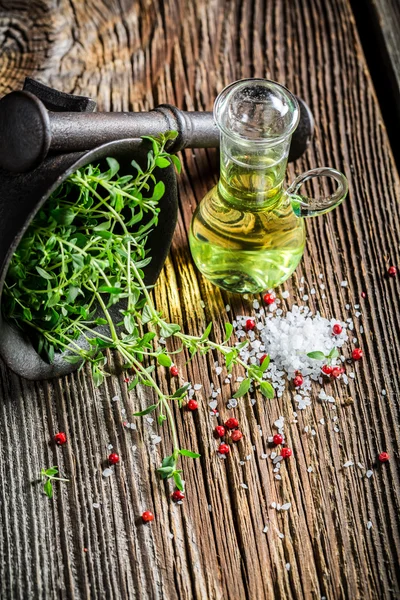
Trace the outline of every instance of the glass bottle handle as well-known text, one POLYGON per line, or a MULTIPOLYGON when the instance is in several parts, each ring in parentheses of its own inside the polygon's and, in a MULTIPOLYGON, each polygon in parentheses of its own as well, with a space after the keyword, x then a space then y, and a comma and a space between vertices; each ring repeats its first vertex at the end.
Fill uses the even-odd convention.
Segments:
POLYGON ((346 177, 340 172, 332 168, 327 167, 323 167, 310 170, 298 176, 288 188, 287 192, 291 198, 293 209, 296 215, 300 217, 313 216, 324 214, 328 212, 340 204, 346 196, 348 191, 348 183, 346 177), (302 185, 309 180, 318 177, 329 177, 333 179, 337 182, 337 187, 334 193, 326 197, 313 198, 301 195, 299 191, 302 185))

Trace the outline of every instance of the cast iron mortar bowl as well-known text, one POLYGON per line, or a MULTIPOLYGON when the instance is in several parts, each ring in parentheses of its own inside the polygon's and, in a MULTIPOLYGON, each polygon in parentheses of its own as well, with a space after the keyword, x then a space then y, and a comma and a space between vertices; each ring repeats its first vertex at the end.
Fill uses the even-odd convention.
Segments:
MULTIPOLYGON (((0 354, 8 366, 17 374, 27 379, 38 380, 63 376, 75 370, 80 365, 72 365, 63 359, 62 354, 56 354, 54 361, 51 365, 42 359, 22 331, 10 325, 4 318, 1 311, 1 298, 9 263, 20 241, 35 215, 55 189, 71 174, 79 168, 91 163, 97 164, 107 157, 113 157, 118 160, 121 166, 120 175, 132 174, 134 170, 130 163, 133 158, 140 164, 148 150, 147 144, 137 139, 130 139, 107 143, 89 151, 71 153, 49 157, 37 168, 25 174, 14 174, 0 169, 0 354)), ((150 251, 151 261, 144 269, 146 285, 152 285, 156 282, 169 251, 177 219, 178 200, 176 176, 172 164, 169 168, 155 170, 155 177, 165 183, 165 193, 159 204, 160 208, 158 224, 148 235, 147 247, 150 251)), ((116 304, 112 308, 116 316, 122 304, 116 304)), ((103 329, 98 326, 97 331, 103 329)))

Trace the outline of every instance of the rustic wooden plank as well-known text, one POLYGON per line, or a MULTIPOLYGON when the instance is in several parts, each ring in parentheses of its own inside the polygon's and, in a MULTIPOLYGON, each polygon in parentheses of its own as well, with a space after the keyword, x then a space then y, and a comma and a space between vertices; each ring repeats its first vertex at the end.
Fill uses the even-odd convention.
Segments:
POLYGON ((367 0, 363 2, 352 0, 352 4, 362 44, 386 125, 398 167, 400 163, 400 144, 397 133, 400 126, 400 3, 396 0, 367 0))
MULTIPOLYGON (((388 265, 398 263, 399 182, 348 0, 226 1, 149 0, 145 1, 1 0, 1 93, 18 88, 27 74, 66 91, 96 96, 101 110, 144 109, 166 100, 188 109, 210 109, 216 93, 229 81, 246 76, 269 76, 285 84, 310 104, 317 122, 316 138, 305 159, 289 169, 289 177, 309 167, 332 163, 350 177, 350 197, 340 209, 325 217, 308 221, 307 251, 303 262, 287 285, 292 301, 314 286, 317 290, 309 304, 328 316, 346 317, 346 304, 361 304, 363 316, 355 327, 366 356, 348 390, 335 385, 336 411, 316 402, 293 423, 292 392, 270 403, 258 397, 254 408, 244 401, 235 409, 246 437, 226 462, 217 458, 207 406, 211 382, 222 387, 225 401, 233 393, 213 369, 216 356, 178 364, 184 378, 204 385, 200 410, 194 415, 175 410, 181 444, 202 452, 201 462, 184 462, 188 498, 183 507, 170 504, 170 487, 160 482, 154 472, 160 457, 172 447, 167 427, 160 447, 149 445, 153 424, 138 420, 136 431, 122 426, 132 412, 151 403, 148 390, 128 395, 122 378, 110 380, 99 391, 93 388, 88 371, 48 383, 31 383, 20 379, 1 365, 0 442, 0 598, 199 598, 206 599, 267 598, 398 598, 400 594, 399 477, 399 320, 398 309, 399 281, 382 277, 388 265), (278 482, 262 455, 267 450, 266 438, 279 414, 287 419, 286 435, 295 454, 278 482), (53 502, 42 496, 35 481, 41 467, 56 463, 71 482, 57 488, 53 502), (348 458, 372 468, 382 448, 392 454, 392 461, 367 481, 357 468, 341 469, 348 458), (110 443, 123 457, 114 477, 105 480, 101 474, 110 443), (56 430, 66 430, 70 443, 61 449, 48 444, 56 430), (157 517, 150 527, 143 527, 138 518, 144 509, 152 509, 157 517), (277 513, 269 508, 272 500, 293 502, 289 513, 277 513), (331 415, 338 415, 341 434, 332 432, 331 415), (306 425, 316 428, 315 437, 303 432, 306 425), (320 272, 327 290, 317 287, 320 272), (355 404, 343 405, 350 394, 355 404), (369 519, 374 528, 365 530, 369 519), (347 278, 348 288, 339 286, 347 278)), ((216 152, 196 150, 183 153, 184 170, 180 179, 180 217, 170 257, 154 293, 158 307, 187 330, 197 334, 212 319, 219 339, 224 321, 251 310, 251 300, 223 293, 204 281, 191 263, 187 242, 190 219, 197 202, 216 180, 216 152)), ((167 391, 170 382, 160 370, 158 383, 167 391)), ((222 417, 232 414, 219 402, 222 417)))

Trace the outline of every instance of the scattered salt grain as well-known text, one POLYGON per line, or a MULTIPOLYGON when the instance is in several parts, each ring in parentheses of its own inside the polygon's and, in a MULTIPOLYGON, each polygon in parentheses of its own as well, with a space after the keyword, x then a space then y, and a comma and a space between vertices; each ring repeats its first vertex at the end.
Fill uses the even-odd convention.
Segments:
POLYGON ((208 505, 208 511, 211 512, 212 512, 212 506, 210 505, 208 505))
POLYGON ((161 437, 156 435, 152 435, 151 438, 151 440, 152 444, 156 445, 160 443, 161 441, 161 437))
POLYGON ((113 449, 113 445, 111 444, 110 443, 107 447, 108 450, 112 450, 113 449))
POLYGON ((108 477, 112 475, 113 474, 113 470, 111 468, 108 468, 104 469, 102 474, 104 478, 105 477, 108 477))
POLYGON ((215 410, 217 408, 217 404, 218 404, 217 400, 211 400, 213 401, 209 402, 209 405, 212 410, 215 410))
POLYGON ((100 508, 100 504, 98 503, 93 503, 92 505, 94 509, 100 508))
POLYGON ((202 388, 202 384, 195 384, 193 387, 195 391, 197 391, 201 389, 202 388))
POLYGON ((268 529, 268 525, 266 525, 263 530, 263 533, 267 533, 268 529))
POLYGON ((275 509, 277 505, 276 502, 272 502, 270 505, 271 508, 275 509))
POLYGON ((285 567, 288 572, 289 572, 291 567, 290 563, 286 563, 285 567))
POLYGON ((231 309, 230 305, 226 305, 225 308, 226 312, 229 313, 231 309))
POLYGON ((248 489, 248 487, 245 483, 241 483, 240 486, 244 489, 248 489))
POLYGON ((222 367, 216 367, 215 372, 218 377, 222 372, 222 367))
POLYGON ((303 301, 308 301, 309 297, 306 293, 302 298, 303 301))
POLYGON ((366 477, 369 479, 371 476, 372 478, 373 472, 372 470, 368 470, 366 473, 366 477))
POLYGON ((168 534, 169 539, 173 540, 172 539, 174 538, 174 534, 170 532, 168 534))
POLYGON ((308 473, 314 472, 313 471, 313 467, 311 466, 310 465, 307 469, 308 473))
POLYGON ((313 287, 310 291, 311 296, 312 295, 315 295, 316 291, 313 287))
POLYGON ((285 537, 283 533, 279 532, 278 531, 278 536, 280 539, 284 539, 284 537, 285 537))
POLYGON ((346 468, 347 468, 354 465, 355 464, 351 461, 346 461, 348 462, 344 463, 343 467, 346 468))
POLYGON ((286 511, 290 509, 291 507, 291 503, 289 502, 284 504, 283 505, 279 507, 281 508, 278 510, 285 511, 286 511))
POLYGON ((113 397, 112 400, 114 402, 119 401, 119 397, 117 395, 113 397))
POLYGON ((319 420, 319 423, 323 425, 325 424, 325 420, 323 418, 319 420))
POLYGON ((280 480, 283 478, 278 474, 277 474, 274 476, 276 480, 280 480))
POLYGON ((372 522, 370 521, 369 520, 366 524, 367 529, 370 530, 373 526, 372 522))
POLYGON ((357 465, 360 469, 365 470, 365 467, 361 464, 363 463, 358 462, 357 465))
POLYGON ((290 295, 289 291, 285 291, 283 292, 282 292, 281 296, 283 299, 287 299, 290 295))
POLYGON ((261 455, 261 459, 265 459, 268 458, 268 454, 262 453, 261 455))
POLYGON ((340 283, 341 287, 346 287, 348 286, 348 282, 345 280, 340 283))
POLYGON ((386 396, 386 391, 384 388, 381 392, 382 396, 386 396))

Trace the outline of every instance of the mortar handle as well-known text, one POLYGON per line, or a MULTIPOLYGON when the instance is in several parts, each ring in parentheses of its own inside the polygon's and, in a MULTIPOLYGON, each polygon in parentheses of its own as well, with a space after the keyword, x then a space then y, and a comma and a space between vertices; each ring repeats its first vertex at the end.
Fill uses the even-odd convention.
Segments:
POLYGON ((346 176, 335 169, 328 167, 323 167, 310 170, 298 176, 288 188, 287 192, 291 198, 293 210, 297 216, 304 217, 321 215, 331 211, 341 203, 345 198, 348 192, 348 182, 346 176), (312 179, 326 177, 334 179, 337 183, 337 187, 333 194, 325 197, 314 198, 299 194, 299 191, 303 184, 312 179))

